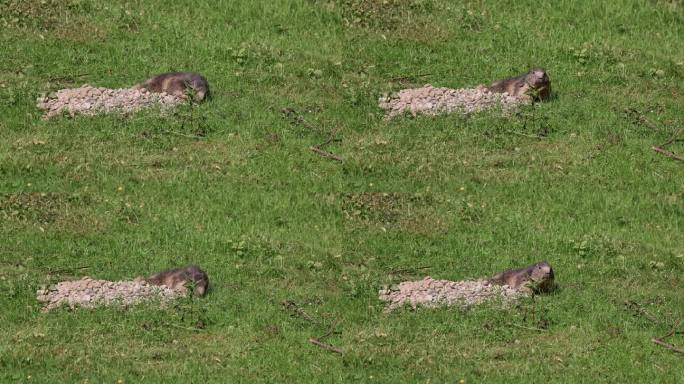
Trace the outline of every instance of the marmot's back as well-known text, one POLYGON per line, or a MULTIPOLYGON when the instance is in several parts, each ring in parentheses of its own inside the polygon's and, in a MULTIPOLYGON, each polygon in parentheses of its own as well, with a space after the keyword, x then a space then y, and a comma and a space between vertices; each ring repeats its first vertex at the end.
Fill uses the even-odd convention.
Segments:
POLYGON ((526 74, 497 81, 488 86, 489 91, 501 93, 505 92, 514 97, 534 97, 544 101, 549 99, 551 90, 550 81, 545 69, 540 67, 533 67, 526 74))
POLYGON ((145 279, 148 283, 155 285, 164 285, 175 290, 183 290, 188 283, 192 283, 194 286, 193 294, 196 296, 205 296, 209 283, 207 274, 197 266, 192 265, 182 268, 176 268, 167 270, 151 275, 149 278, 145 279))
POLYGON ((554 281, 554 272, 549 262, 543 261, 524 268, 509 270, 497 274, 488 280, 491 284, 506 285, 515 289, 535 289, 542 292, 549 291, 553 285, 554 281))
POLYGON ((209 92, 209 88, 207 80, 198 73, 188 72, 170 72, 155 76, 144 82, 133 87, 139 89, 143 88, 149 91, 159 93, 163 92, 184 98, 188 89, 192 90, 195 101, 201 101, 205 99, 209 92))

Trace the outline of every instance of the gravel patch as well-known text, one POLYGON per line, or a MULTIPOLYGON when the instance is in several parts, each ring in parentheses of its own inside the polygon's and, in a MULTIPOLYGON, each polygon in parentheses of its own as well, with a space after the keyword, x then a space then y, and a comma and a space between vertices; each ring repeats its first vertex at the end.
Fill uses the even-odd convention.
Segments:
POLYGON ((390 312, 406 305, 415 308, 419 305, 429 307, 449 306, 456 305, 465 307, 479 304, 487 300, 498 299, 509 301, 526 294, 507 286, 491 284, 485 280, 460 281, 436 280, 428 276, 422 280, 402 282, 396 286, 379 291, 379 299, 386 303, 385 311, 390 312))
POLYGON ((419 113, 433 115, 456 112, 467 114, 494 107, 500 107, 505 110, 509 110, 519 104, 529 102, 523 99, 511 96, 507 93, 501 93, 491 92, 482 85, 475 88, 464 88, 460 89, 440 88, 428 84, 420 88, 403 89, 393 96, 379 98, 379 106, 386 111, 385 119, 390 119, 408 112, 415 116, 419 113))
POLYGON ((71 308, 78 306, 89 308, 98 306, 119 305, 132 305, 154 299, 165 302, 185 294, 179 290, 173 290, 165 286, 151 285, 144 281, 118 281, 96 280, 89 277, 85 277, 79 280, 61 282, 50 288, 42 289, 37 291, 37 299, 45 304, 42 311, 46 312, 65 305, 71 308))
POLYGON ((147 107, 158 106, 163 110, 171 109, 186 100, 166 93, 156 93, 143 89, 122 88, 118 89, 113 89, 84 85, 79 88, 60 89, 53 97, 42 96, 37 99, 37 107, 44 111, 43 119, 48 119, 66 112, 71 116, 78 114, 93 115, 104 113, 131 113, 147 107))

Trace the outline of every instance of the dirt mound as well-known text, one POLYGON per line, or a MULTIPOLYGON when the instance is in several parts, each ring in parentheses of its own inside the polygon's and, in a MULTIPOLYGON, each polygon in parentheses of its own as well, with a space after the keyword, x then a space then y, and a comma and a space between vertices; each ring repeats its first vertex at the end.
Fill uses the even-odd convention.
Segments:
POLYGON ((42 310, 46 312, 64 305, 74 308, 75 306, 90 307, 113 305, 130 305, 137 304, 146 300, 155 299, 163 301, 168 301, 184 294, 180 291, 176 291, 164 286, 151 285, 144 281, 118 281, 96 280, 85 276, 80 280, 61 282, 51 288, 42 289, 37 291, 37 299, 45 304, 42 310))
POLYGON ((389 312, 402 307, 407 304, 416 309, 417 305, 432 307, 457 305, 464 306, 475 305, 493 299, 511 300, 524 294, 524 293, 504 285, 503 286, 491 284, 484 280, 461 281, 435 280, 428 276, 421 280, 403 282, 392 288, 379 290, 379 299, 387 303, 384 311, 389 312))
POLYGON ((147 107, 158 106, 162 109, 170 109, 183 102, 183 99, 166 93, 156 93, 150 92, 145 89, 134 89, 130 88, 112 89, 84 85, 79 88, 64 89, 57 91, 55 95, 50 97, 42 96, 37 99, 37 107, 44 111, 43 119, 47 119, 59 115, 65 112, 72 116, 79 114, 92 115, 115 112, 122 113, 131 113, 147 107))
POLYGON ((380 97, 379 106, 386 111, 386 119, 390 119, 409 111, 414 116, 419 113, 434 115, 445 113, 459 112, 467 114, 494 107, 500 107, 506 110, 526 101, 506 94, 491 92, 482 86, 474 88, 465 88, 459 89, 439 88, 428 84, 420 88, 405 89, 390 97, 380 97))

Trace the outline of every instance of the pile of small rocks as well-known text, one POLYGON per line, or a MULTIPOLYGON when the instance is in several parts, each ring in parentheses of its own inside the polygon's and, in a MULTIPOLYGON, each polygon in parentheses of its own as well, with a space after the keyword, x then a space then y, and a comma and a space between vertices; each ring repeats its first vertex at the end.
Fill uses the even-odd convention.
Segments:
POLYGON ((385 311, 389 312, 402 307, 407 304, 414 308, 420 305, 429 307, 448 306, 454 305, 467 306, 479 304, 487 300, 498 298, 505 301, 514 299, 525 294, 510 287, 491 284, 486 280, 459 281, 435 280, 428 276, 422 280, 401 282, 398 286, 379 290, 379 299, 386 303, 385 311))
POLYGON ((90 307, 113 305, 130 305, 137 304, 146 300, 155 299, 163 301, 169 301, 183 294, 179 291, 175 291, 165 286, 151 285, 142 280, 126 281, 118 281, 96 280, 89 277, 85 277, 80 280, 60 282, 52 288, 41 289, 37 291, 37 299, 45 304, 42 311, 46 312, 64 305, 74 308, 75 306, 90 307))
POLYGON ((79 88, 61 89, 52 97, 42 96, 37 99, 37 107, 45 112, 43 118, 48 119, 66 112, 70 115, 81 114, 92 115, 111 112, 128 113, 152 106, 158 106, 163 110, 170 109, 183 102, 184 99, 165 93, 156 93, 143 89, 124 88, 118 89, 113 89, 84 85, 79 88))
POLYGON ((460 89, 440 88, 428 84, 420 88, 405 89, 392 96, 384 96, 379 99, 379 106, 386 111, 386 120, 401 115, 408 110, 414 116, 419 113, 435 115, 445 113, 458 112, 466 114, 497 106, 506 110, 526 101, 503 93, 491 92, 482 85, 475 88, 464 88, 460 89))

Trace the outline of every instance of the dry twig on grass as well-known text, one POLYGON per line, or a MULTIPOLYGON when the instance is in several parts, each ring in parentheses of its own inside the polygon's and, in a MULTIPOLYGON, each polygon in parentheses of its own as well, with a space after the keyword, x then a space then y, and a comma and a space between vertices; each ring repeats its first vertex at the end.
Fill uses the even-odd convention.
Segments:
POLYGON ((651 341, 656 344, 661 346, 672 351, 682 354, 684 354, 684 349, 680 348, 668 343, 664 342, 664 339, 666 339, 677 333, 677 329, 678 329, 681 322, 677 321, 669 333, 659 338, 652 338, 651 341))
POLYGON ((341 162, 345 160, 337 155, 336 155, 331 152, 323 150, 323 148, 327 146, 331 143, 336 140, 337 129, 332 129, 329 134, 328 139, 324 142, 320 144, 314 145, 309 147, 310 150, 324 157, 332 159, 341 162))
POLYGON ((334 320, 328 330, 325 334, 319 337, 312 337, 307 340, 312 344, 322 348, 339 354, 343 354, 343 350, 331 344, 323 342, 322 340, 330 336, 334 331, 337 325, 337 320, 334 320))
POLYGON ((684 354, 684 349, 680 348, 677 347, 671 344, 665 342, 660 339, 656 338, 652 338, 651 341, 656 344, 661 346, 672 351, 682 354, 684 354))
POLYGON ((677 155, 658 146, 651 146, 651 149, 670 158, 683 162, 684 162, 684 157, 680 156, 677 155))
POLYGON ((651 149, 670 158, 680 161, 684 162, 684 157, 676 155, 675 153, 663 149, 676 141, 678 137, 681 133, 683 129, 677 129, 673 131, 673 132, 670 138, 664 143, 659 146, 653 145, 651 149))
POLYGON ((319 340, 315 338, 308 338, 310 339, 308 341, 312 344, 335 353, 342 354, 345 352, 339 348, 327 343, 322 342, 319 340))
MULTIPOLYGON (((323 149, 325 147, 336 140, 337 129, 332 129, 327 140, 320 144, 310 146, 309 150, 319 155, 339 162, 344 162, 343 158, 323 149)), ((285 117, 290 120, 291 124, 303 126, 315 132, 321 132, 321 130, 304 119, 298 112, 291 108, 283 108, 280 113, 285 117)))
POLYGON ((345 160, 339 156, 327 151, 323 150, 317 146, 310 146, 309 149, 313 152, 319 155, 339 162, 343 162, 345 160))
POLYGON ((666 142, 659 146, 662 148, 664 148, 669 145, 673 143, 678 137, 681 134, 682 130, 683 129, 678 129, 674 130, 670 138, 666 142))

